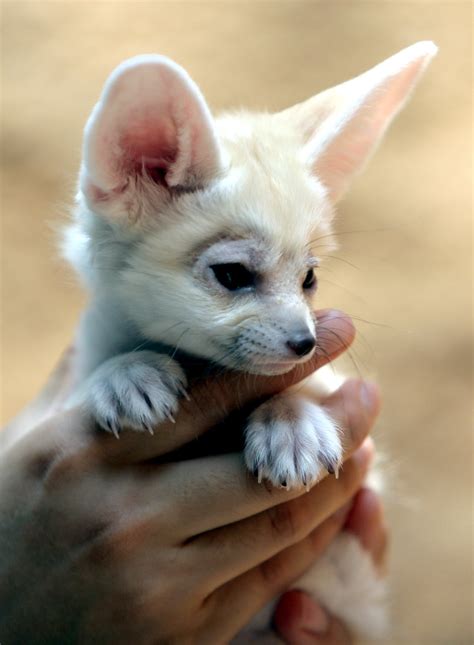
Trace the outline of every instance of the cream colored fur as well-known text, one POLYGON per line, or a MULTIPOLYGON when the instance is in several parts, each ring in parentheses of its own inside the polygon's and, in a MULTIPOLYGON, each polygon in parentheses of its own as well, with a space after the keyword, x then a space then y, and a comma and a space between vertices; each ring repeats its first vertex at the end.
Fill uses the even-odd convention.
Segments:
MULTIPOLYGON (((267 374, 284 373, 313 356, 321 333, 312 314, 315 290, 311 280, 319 259, 335 247, 331 226, 335 204, 374 150, 395 114, 400 110, 437 48, 425 41, 408 48, 360 76, 277 114, 238 112, 213 118, 198 88, 182 68, 164 57, 149 54, 126 61, 111 74, 86 126, 75 221, 65 236, 65 253, 77 269, 90 293, 90 303, 78 331, 77 389, 70 404, 80 401, 105 429, 118 434, 124 425, 149 432, 166 417, 173 417, 186 386, 187 365, 196 356, 211 364, 248 373, 267 374)), ((320 377, 308 381, 303 388, 279 395, 253 413, 247 423, 245 457, 248 467, 277 486, 311 486, 323 468, 336 471, 343 455, 337 427, 318 402, 335 386, 320 377)), ((344 535, 333 544, 325 558, 297 584, 315 593, 326 605, 359 631, 379 636, 384 622, 383 592, 369 559, 354 539, 344 535)))

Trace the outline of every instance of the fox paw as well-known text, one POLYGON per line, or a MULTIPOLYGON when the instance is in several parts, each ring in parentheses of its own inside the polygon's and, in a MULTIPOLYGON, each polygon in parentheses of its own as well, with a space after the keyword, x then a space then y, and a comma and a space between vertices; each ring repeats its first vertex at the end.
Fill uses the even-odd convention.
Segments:
POLYGON ((275 486, 288 488, 309 487, 316 482, 323 468, 337 475, 342 459, 342 448, 337 427, 322 407, 296 393, 286 393, 274 397, 255 410, 250 417, 245 431, 245 459, 248 468, 258 476, 259 481, 266 479, 275 486))
POLYGON ((186 376, 178 363, 169 357, 150 351, 140 351, 120 355, 108 360, 95 371, 87 382, 81 397, 81 403, 94 417, 101 427, 117 436, 124 427, 152 433, 154 427, 167 419, 174 421, 174 415, 178 408, 179 397, 186 394, 186 376))

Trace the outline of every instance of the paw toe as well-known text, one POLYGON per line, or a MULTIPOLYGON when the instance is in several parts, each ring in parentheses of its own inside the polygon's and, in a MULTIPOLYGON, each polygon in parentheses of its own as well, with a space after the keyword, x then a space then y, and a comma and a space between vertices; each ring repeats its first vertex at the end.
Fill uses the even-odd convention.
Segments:
POLYGON ((145 351, 115 357, 100 367, 89 383, 82 402, 92 413, 102 427, 117 436, 122 429, 126 428, 153 433, 153 428, 167 419, 173 421, 178 408, 178 398, 185 391, 186 377, 181 367, 173 359, 151 352, 145 351))
POLYGON ((308 489, 318 478, 323 467, 336 475, 341 461, 342 449, 336 426, 320 406, 292 395, 271 400, 256 410, 250 418, 246 431, 246 443, 245 452, 246 462, 250 470, 258 473, 259 481, 263 478, 267 479, 275 486, 289 489, 304 487, 308 489))

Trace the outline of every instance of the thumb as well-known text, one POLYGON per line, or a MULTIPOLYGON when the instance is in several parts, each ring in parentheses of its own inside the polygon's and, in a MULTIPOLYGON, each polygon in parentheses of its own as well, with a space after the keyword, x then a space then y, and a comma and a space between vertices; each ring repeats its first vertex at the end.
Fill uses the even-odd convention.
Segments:
POLYGON ((275 612, 274 619, 274 625, 280 636, 288 645, 350 645, 352 641, 351 636, 342 623, 332 616, 307 593, 297 590, 291 590, 282 595, 275 612))

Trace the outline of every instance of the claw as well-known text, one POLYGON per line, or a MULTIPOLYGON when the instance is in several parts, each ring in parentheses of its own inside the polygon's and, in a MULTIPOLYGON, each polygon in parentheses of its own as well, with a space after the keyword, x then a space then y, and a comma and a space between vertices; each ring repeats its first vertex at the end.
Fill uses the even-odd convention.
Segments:
POLYGON ((178 382, 176 388, 177 386, 178 393, 182 396, 188 401, 190 401, 191 400, 189 394, 188 394, 186 389, 184 383, 180 382, 178 382))
POLYGON ((171 407, 165 407, 163 413, 164 415, 170 422, 175 423, 175 419, 173 414, 172 411, 171 407))
POLYGON ((334 475, 337 480, 339 476, 339 473, 340 465, 337 461, 335 464, 327 464, 325 469, 329 472, 327 473, 334 475))
POLYGON ((144 427, 146 428, 150 435, 154 435, 154 432, 152 427, 149 423, 145 422, 143 422, 144 427))
POLYGON ((112 422, 113 421, 109 418, 106 419, 106 424, 110 432, 114 435, 116 439, 120 438, 119 432, 117 426, 112 422))

